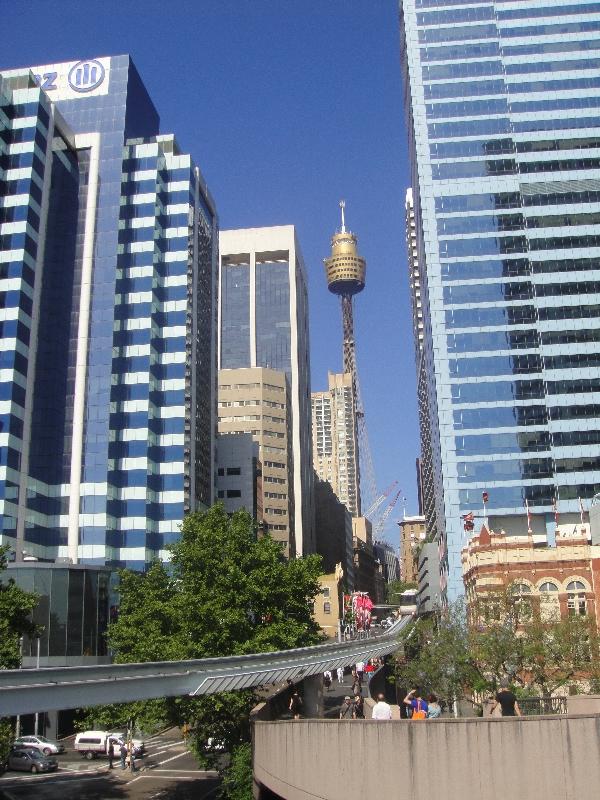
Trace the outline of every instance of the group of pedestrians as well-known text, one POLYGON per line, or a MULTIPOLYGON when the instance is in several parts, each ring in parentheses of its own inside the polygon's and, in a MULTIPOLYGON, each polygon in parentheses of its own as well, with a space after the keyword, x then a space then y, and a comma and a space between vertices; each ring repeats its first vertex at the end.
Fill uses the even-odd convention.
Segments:
POLYGON ((423 698, 419 689, 414 687, 406 696, 403 701, 407 708, 407 712, 410 719, 415 720, 431 719, 440 717, 442 710, 437 697, 433 694, 429 694, 426 699, 423 698))

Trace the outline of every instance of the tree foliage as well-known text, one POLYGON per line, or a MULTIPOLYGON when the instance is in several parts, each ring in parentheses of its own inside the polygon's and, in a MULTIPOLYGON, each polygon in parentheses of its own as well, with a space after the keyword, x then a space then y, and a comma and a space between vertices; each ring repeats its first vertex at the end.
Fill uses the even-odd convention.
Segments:
POLYGON ((400 580, 392 581, 386 584, 385 589, 386 603, 391 604, 399 604, 399 595, 408 590, 415 589, 417 588, 417 584, 413 582, 408 582, 400 580))
POLYGON ((495 692, 502 681, 508 679, 525 694, 548 696, 580 677, 588 679, 600 677, 599 642, 594 618, 570 617, 563 619, 544 619, 539 610, 525 604, 508 590, 487 595, 472 602, 467 611, 462 601, 456 602, 442 618, 419 621, 404 633, 404 653, 396 659, 396 677, 402 685, 418 685, 423 691, 432 691, 446 698, 458 697, 475 701, 486 693, 495 692))
MULTIPOLYGON (((7 580, 0 580, 0 669, 15 669, 21 667, 21 650, 20 641, 22 636, 27 635, 32 636, 35 632, 35 626, 32 621, 31 614, 37 602, 37 595, 25 591, 18 587, 11 577, 7 580)), ((9 721, 0 719, 0 764, 4 763, 8 755, 12 739, 12 729, 9 721)), ((7 547, 0 547, 0 574, 4 571, 7 565, 7 547)))
POLYGON ((223 781, 222 792, 221 796, 227 800, 252 800, 253 796, 252 789, 253 782, 251 745, 248 743, 243 743, 232 752, 230 767, 223 781))
MULTIPOLYGON (((181 539, 171 547, 171 563, 166 566, 157 562, 144 574, 121 571, 119 584, 120 604, 118 619, 109 626, 109 644, 118 663, 201 658, 262 652, 312 645, 322 640, 319 629, 312 617, 312 602, 319 592, 320 556, 286 561, 280 545, 267 535, 258 539, 253 518, 244 510, 228 516, 220 504, 205 512, 190 515, 183 521, 181 539)), ((216 765, 218 755, 206 750, 207 739, 211 738, 223 743, 229 753, 249 739, 249 712, 257 700, 253 690, 194 698, 184 697, 90 709, 81 721, 82 727, 100 720, 106 728, 120 726, 130 717, 134 717, 140 730, 147 731, 161 724, 191 724, 189 743, 204 764, 216 765)))

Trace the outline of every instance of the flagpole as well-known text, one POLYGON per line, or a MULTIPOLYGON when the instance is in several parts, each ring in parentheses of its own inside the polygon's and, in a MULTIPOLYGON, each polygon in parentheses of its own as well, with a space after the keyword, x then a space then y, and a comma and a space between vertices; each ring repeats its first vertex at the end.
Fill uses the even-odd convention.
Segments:
POLYGON ((530 535, 532 534, 531 521, 531 516, 529 507, 528 500, 529 499, 525 498, 525 504, 527 513, 528 533, 530 535))

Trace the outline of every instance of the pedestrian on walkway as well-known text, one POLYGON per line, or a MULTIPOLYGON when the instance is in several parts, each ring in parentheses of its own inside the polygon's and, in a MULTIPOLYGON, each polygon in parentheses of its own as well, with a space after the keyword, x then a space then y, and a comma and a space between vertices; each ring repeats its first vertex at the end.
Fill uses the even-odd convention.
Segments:
POLYGON ((127 747, 123 742, 120 747, 119 753, 120 755, 120 765, 122 770, 125 770, 126 766, 127 747))
POLYGON ((349 696, 345 696, 344 701, 340 709, 339 716, 340 719, 352 719, 353 717, 354 709, 351 697, 349 696))
POLYGON ((338 667, 337 670, 337 678, 338 682, 340 685, 344 685, 344 668, 342 667, 338 667))
POLYGON ((360 694, 354 696, 353 711, 353 719, 365 719, 364 710, 364 700, 360 694))
POLYGON ((422 720, 427 718, 428 704, 421 696, 420 690, 417 688, 413 688, 406 696, 403 702, 412 709, 411 719, 416 720, 422 720))
POLYGON ((437 718, 441 716, 442 710, 440 705, 437 699, 437 696, 433 694, 429 694, 427 700, 428 709, 427 714, 427 718, 430 719, 437 718))
POLYGON ((357 676, 362 686, 363 676, 365 666, 364 662, 361 661, 356 663, 356 668, 355 666, 357 676))
POLYGON ((516 697, 510 690, 507 682, 503 682, 501 685, 500 690, 496 695, 494 704, 489 711, 491 716, 499 704, 501 708, 501 716, 522 716, 516 697))
POLYGON ((294 719, 299 719, 303 701, 301 697, 297 688, 295 688, 291 696, 289 705, 289 709, 294 719))
POLYGON ((327 669, 324 673, 323 678, 323 683, 326 690, 327 691, 329 691, 331 686, 332 678, 332 673, 328 670, 327 669))
POLYGON ((113 761, 115 753, 114 742, 111 738, 109 741, 107 756, 108 754, 109 768, 111 771, 113 768, 113 761))
POLYGON ((372 719, 381 720, 391 720, 392 717, 391 706, 386 702, 383 694, 378 694, 377 701, 372 710, 372 719))

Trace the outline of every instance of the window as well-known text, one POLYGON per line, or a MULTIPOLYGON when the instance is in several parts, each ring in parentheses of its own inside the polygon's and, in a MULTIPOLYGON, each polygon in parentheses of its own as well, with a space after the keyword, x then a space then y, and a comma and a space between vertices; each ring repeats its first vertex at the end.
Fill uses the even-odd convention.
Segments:
POLYGON ((521 583, 516 583, 511 588, 511 593, 513 598, 514 606, 515 622, 518 624, 529 621, 532 616, 531 593, 531 589, 527 584, 521 583))
POLYGON ((322 592, 325 598, 329 598, 330 596, 330 588, 328 587, 324 587, 322 590, 322 592))
POLYGON ((241 475, 241 468, 239 467, 228 467, 227 470, 227 475, 230 476, 237 476, 241 475))
POLYGON ((558 594, 559 588, 554 582, 548 581, 544 581, 539 588, 540 594, 540 614, 542 622, 551 622, 560 620, 560 607, 558 594))
POLYGON ((331 603, 327 601, 325 601, 323 607, 325 615, 326 614, 330 614, 331 612, 331 603))
POLYGON ((569 615, 577 615, 586 616, 586 608, 585 585, 580 581, 576 580, 570 582, 567 586, 567 604, 569 615))
POLYGON ((227 492, 227 498, 240 498, 241 496, 241 490, 232 489, 228 489, 227 492))

